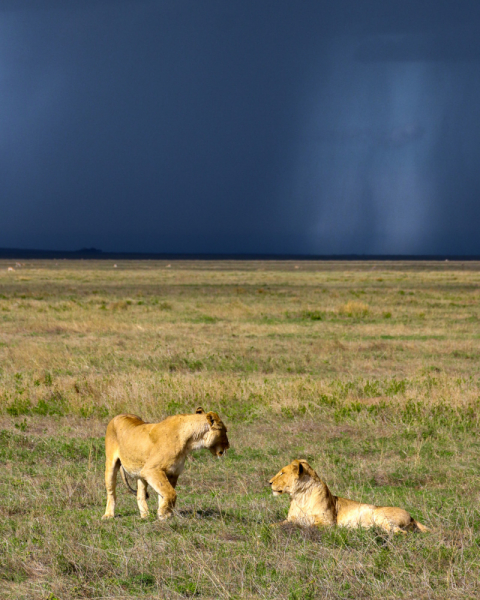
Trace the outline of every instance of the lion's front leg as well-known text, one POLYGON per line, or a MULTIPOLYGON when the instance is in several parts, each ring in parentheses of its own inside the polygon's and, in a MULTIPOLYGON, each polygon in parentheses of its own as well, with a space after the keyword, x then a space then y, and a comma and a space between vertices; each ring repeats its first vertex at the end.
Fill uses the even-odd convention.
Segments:
POLYGON ((158 515, 159 520, 163 520, 171 516, 175 505, 177 495, 165 472, 157 470, 155 471, 142 472, 142 476, 152 488, 156 491, 159 496, 158 515))
POLYGON ((270 527, 278 527, 283 526, 288 524, 289 522, 288 520, 284 520, 280 522, 272 523, 271 522, 270 527))

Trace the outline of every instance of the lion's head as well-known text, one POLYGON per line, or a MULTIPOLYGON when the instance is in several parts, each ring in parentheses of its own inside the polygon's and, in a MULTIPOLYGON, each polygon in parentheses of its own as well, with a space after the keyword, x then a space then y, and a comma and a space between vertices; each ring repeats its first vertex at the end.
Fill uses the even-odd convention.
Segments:
POLYGON ((281 469, 269 482, 274 496, 277 496, 283 493, 291 495, 297 491, 300 483, 303 479, 311 477, 313 470, 306 460, 296 460, 281 469))
MULTIPOLYGON (((219 458, 223 455, 230 446, 227 435, 227 429, 217 413, 213 412, 205 413, 209 428, 204 437, 205 447, 209 449, 213 455, 219 458)), ((199 408, 196 412, 198 414, 202 414, 203 409, 199 408)))

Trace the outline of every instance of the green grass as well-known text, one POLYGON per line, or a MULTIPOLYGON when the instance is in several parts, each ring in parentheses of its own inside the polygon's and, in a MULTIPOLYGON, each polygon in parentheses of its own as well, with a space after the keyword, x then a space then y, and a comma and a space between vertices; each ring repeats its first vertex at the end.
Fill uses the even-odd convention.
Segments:
MULTIPOLYGON (((480 355, 480 265, 476 263, 204 263, 124 262, 114 269, 108 262, 37 261, 7 273, 7 261, 0 264, 0 597, 13 599, 134 598, 350 598, 478 598, 480 594, 480 373, 477 366, 480 355), (108 419, 121 412, 134 412, 151 421, 198 407, 218 411, 228 426, 231 449, 222 461, 197 452, 179 479, 176 517, 167 523, 139 519, 136 500, 118 484, 118 519, 104 522, 103 437, 108 419), (402 506, 434 531, 426 535, 390 536, 376 530, 273 528, 269 525, 285 518, 289 500, 271 496, 267 480, 294 458, 307 458, 335 494, 377 504, 402 506)), ((154 516, 156 499, 152 492, 149 504, 154 516)))

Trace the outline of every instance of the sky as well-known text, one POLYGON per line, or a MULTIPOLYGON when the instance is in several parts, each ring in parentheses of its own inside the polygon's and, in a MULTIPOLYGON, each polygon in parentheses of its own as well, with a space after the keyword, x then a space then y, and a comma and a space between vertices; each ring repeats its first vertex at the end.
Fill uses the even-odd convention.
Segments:
POLYGON ((480 254, 480 2, 476 0, 301 0, 43 0, 0 0, 0 248, 71 250, 93 247, 112 252, 311 254, 480 254))

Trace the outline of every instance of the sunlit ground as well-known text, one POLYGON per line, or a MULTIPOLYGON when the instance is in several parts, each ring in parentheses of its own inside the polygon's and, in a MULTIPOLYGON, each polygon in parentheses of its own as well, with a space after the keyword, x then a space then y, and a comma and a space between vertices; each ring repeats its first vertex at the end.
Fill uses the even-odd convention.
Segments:
POLYGON ((476 263, 390 263, 132 262, 40 261, 19 266, 0 261, 0 596, 13 599, 128 598, 477 598, 480 594, 479 433, 480 383, 480 265, 476 263), (219 412, 227 425, 232 448, 224 460, 214 460, 209 453, 196 453, 178 482, 177 516, 166 524, 155 521, 155 493, 150 498, 151 519, 140 521, 135 498, 118 485, 118 518, 110 522, 100 521, 105 507, 103 475, 103 436, 108 419, 121 412, 135 412, 147 420, 159 420, 172 413, 193 411, 198 405, 219 412), (335 494, 377 504, 402 506, 433 530, 431 534, 391 537, 379 531, 309 530, 269 527, 286 516, 288 498, 273 498, 266 486, 268 479, 293 458, 307 458, 335 494))

